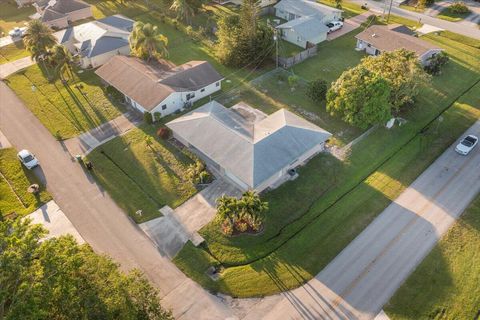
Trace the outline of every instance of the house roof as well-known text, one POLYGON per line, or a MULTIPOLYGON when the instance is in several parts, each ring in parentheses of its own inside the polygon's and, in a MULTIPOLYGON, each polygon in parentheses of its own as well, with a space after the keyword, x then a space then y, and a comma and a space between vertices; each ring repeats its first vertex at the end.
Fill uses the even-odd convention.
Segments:
POLYGON ((277 29, 291 29, 301 36, 306 40, 311 39, 319 34, 326 33, 329 31, 329 28, 322 23, 316 16, 305 16, 300 18, 292 20, 278 26, 277 25, 277 29))
MULTIPOLYGON (((90 7, 90 5, 82 1, 78 0, 50 0, 47 4, 42 15, 42 19, 41 20, 45 22, 55 20, 64 17, 68 14, 75 11, 90 7)), ((42 7, 42 3, 37 3, 38 6, 42 7)), ((45 4, 43 1, 43 5, 45 4)))
POLYGON ((178 135, 252 188, 256 188, 269 178, 296 160, 317 145, 326 141, 332 135, 326 131, 287 110, 282 109, 257 122, 249 121, 238 113, 227 108, 215 101, 211 101, 203 106, 166 124, 178 135))
POLYGON ((106 63, 96 71, 96 74, 118 90, 134 100, 147 110, 153 109, 173 92, 195 91, 199 89, 223 79, 223 77, 215 70, 211 64, 206 61, 191 61, 180 66, 176 66, 166 61, 161 61, 154 64, 149 64, 137 58, 118 55, 113 57, 106 63))
POLYGON ((282 0, 274 6, 278 10, 282 10, 287 12, 292 13, 298 16, 308 16, 317 15, 324 16, 333 12, 344 12, 338 9, 327 6, 319 3, 313 0, 282 0))
POLYGON ((70 27, 54 34, 62 45, 63 44, 69 41, 73 41, 74 45, 80 50, 80 55, 87 57, 93 57, 108 52, 116 50, 123 47, 128 46, 128 38, 133 27, 134 21, 123 16, 119 15, 114 15, 98 20, 85 23, 74 27, 70 27))
POLYGON ((375 25, 368 28, 356 36, 357 39, 367 42, 376 48, 382 51, 392 51, 403 48, 415 52, 419 57, 423 55, 427 52, 433 49, 441 49, 436 46, 428 42, 413 36, 391 30, 387 26, 375 25))

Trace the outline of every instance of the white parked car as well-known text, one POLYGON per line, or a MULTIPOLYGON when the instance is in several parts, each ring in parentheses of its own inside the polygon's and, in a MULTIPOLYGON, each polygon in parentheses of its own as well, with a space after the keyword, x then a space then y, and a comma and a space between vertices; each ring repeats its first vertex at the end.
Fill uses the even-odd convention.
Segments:
POLYGON ((329 29, 328 33, 330 33, 334 31, 338 30, 342 28, 344 24, 342 21, 333 21, 331 22, 326 24, 326 25, 329 29))
POLYGON ((462 155, 466 155, 477 145, 479 138, 473 135, 469 135, 464 138, 461 141, 456 147, 455 150, 458 153, 462 155))
POLYGON ((29 151, 24 149, 19 152, 18 152, 17 156, 20 161, 26 168, 30 170, 39 165, 39 162, 33 154, 29 151))
POLYGON ((17 38, 22 37, 24 32, 25 32, 26 28, 27 27, 21 27, 23 28, 17 27, 15 27, 15 28, 9 31, 9 36, 13 38, 17 38))

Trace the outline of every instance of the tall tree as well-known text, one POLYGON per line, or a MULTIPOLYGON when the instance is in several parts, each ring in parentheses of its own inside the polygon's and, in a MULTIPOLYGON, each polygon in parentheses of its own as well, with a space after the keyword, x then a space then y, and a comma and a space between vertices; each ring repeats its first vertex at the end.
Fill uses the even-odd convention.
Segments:
POLYGON ((149 60, 155 57, 164 57, 168 55, 167 47, 168 43, 167 37, 161 34, 157 26, 154 26, 149 23, 145 24, 142 22, 138 21, 135 22, 133 30, 129 38, 130 46, 133 54, 143 59, 149 60))
POLYGON ((391 118, 391 106, 389 101, 390 93, 390 89, 386 80, 360 65, 342 73, 338 80, 332 84, 332 86, 327 93, 327 111, 332 115, 341 117, 345 122, 358 127, 365 128, 371 125, 384 123, 391 118))
POLYGON ((171 320, 172 316, 160 306, 157 292, 137 270, 125 275, 119 270, 119 266, 106 256, 98 255, 87 245, 78 245, 72 236, 67 236, 40 241, 47 233, 40 225, 31 225, 29 219, 0 221, 0 318, 5 320, 24 319, 140 319, 171 320))
POLYGON ((65 46, 58 44, 54 46, 49 50, 48 59, 53 67, 54 66, 55 73, 62 79, 64 79, 64 73, 68 73, 73 80, 74 74, 72 68, 74 62, 74 58, 70 52, 65 46))
POLYGON ((32 20, 27 24, 27 28, 24 34, 23 40, 26 50, 30 52, 32 59, 37 61, 43 57, 47 53, 49 48, 53 47, 57 42, 53 34, 53 31, 50 27, 39 20, 32 20))
POLYGON ((171 7, 170 5, 170 10, 172 10, 177 15, 177 19, 182 19, 188 24, 190 24, 191 20, 195 13, 194 9, 190 4, 188 0, 173 0, 171 7))

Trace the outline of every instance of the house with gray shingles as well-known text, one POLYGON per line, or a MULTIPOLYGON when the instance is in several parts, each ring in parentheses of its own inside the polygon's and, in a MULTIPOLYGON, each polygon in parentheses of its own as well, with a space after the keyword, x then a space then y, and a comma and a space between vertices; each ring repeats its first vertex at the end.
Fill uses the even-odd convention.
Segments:
POLYGON ((114 15, 102 19, 89 22, 76 26, 65 29, 55 33, 59 43, 63 45, 74 55, 78 56, 80 61, 81 68, 95 68, 102 65, 115 55, 130 55, 130 48, 128 39, 133 27, 134 21, 121 15, 114 15))
POLYGON ((356 50, 365 50, 367 54, 374 55, 379 55, 383 52, 390 52, 400 49, 404 49, 415 52, 417 55, 421 64, 424 65, 428 64, 428 59, 444 50, 426 41, 421 39, 410 34, 403 28, 398 25, 387 26, 375 25, 366 29, 354 37, 357 39, 356 50))
POLYGON ((326 24, 333 21, 337 21, 341 19, 343 11, 338 9, 327 6, 311 0, 282 0, 274 6, 275 10, 275 15, 280 18, 288 21, 276 27, 280 32, 282 38, 287 41, 303 48, 311 47, 327 39, 329 29, 326 24))
POLYGON ((93 17, 91 5, 79 0, 52 0, 48 1, 37 1, 34 5, 37 11, 40 20, 51 27, 58 29, 67 28, 72 22, 93 17))
POLYGON ((326 141, 331 137, 330 133, 287 110, 281 109, 270 115, 253 120, 232 109, 226 108, 214 100, 166 124, 173 132, 173 137, 193 151, 218 173, 234 183, 242 190, 255 190, 259 192, 286 180, 289 170, 298 167, 323 150, 326 141))

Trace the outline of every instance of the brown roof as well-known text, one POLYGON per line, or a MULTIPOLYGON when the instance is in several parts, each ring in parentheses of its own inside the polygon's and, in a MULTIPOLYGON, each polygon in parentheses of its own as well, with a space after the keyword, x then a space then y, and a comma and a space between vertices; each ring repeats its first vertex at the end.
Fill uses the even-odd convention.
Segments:
POLYGON ((42 21, 46 22, 62 18, 68 14, 75 11, 90 7, 90 5, 82 1, 78 0, 57 0, 53 3, 47 5, 42 15, 42 21))
POLYGON ((428 42, 413 36, 391 30, 390 28, 386 26, 375 25, 368 28, 356 36, 356 38, 370 44, 381 51, 392 51, 403 48, 407 50, 414 51, 419 57, 421 56, 430 50, 439 48, 428 42))
POLYGON ((195 91, 224 78, 215 70, 211 64, 206 61, 193 61, 177 66, 164 60, 157 62, 148 64, 144 61, 137 58, 117 55, 95 71, 97 75, 121 92, 134 100, 144 108, 150 111, 172 93, 176 92, 195 91))

